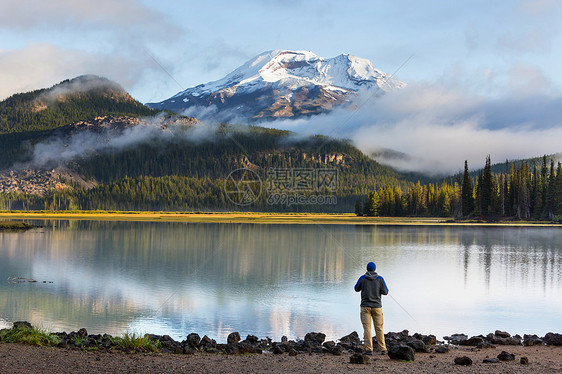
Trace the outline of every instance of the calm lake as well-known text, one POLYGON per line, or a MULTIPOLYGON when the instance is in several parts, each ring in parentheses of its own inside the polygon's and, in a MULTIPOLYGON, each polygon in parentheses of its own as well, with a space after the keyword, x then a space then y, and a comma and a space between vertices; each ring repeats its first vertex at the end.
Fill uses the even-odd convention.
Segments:
POLYGON ((190 331, 208 335, 222 343, 232 331, 280 340, 283 334, 294 340, 311 331, 324 332, 329 339, 337 339, 355 330, 362 334, 359 313, 360 295, 352 290, 357 278, 364 273, 367 262, 374 261, 389 287, 390 295, 384 298, 385 331, 408 331, 442 336, 462 332, 470 335, 485 334, 500 329, 514 334, 562 332, 562 228, 526 228, 418 226, 283 225, 123 222, 50 220, 29 222, 44 226, 24 233, 0 233, 0 328, 9 327, 13 321, 26 320, 54 331, 72 331, 84 327, 91 333, 121 334, 127 332, 167 334, 181 341, 190 331), (16 283, 6 280, 12 276, 34 279, 36 283, 16 283))

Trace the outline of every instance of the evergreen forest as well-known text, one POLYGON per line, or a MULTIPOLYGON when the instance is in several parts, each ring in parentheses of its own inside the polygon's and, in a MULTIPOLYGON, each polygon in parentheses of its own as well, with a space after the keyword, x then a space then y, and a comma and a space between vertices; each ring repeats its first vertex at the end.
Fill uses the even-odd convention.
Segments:
POLYGON ((506 161, 502 173, 493 173, 490 157, 486 157, 485 167, 475 177, 471 175, 466 160, 464 166, 464 173, 448 179, 439 184, 430 183, 425 185, 417 183, 404 190, 398 187, 386 186, 372 191, 363 199, 357 199, 354 210, 357 215, 380 216, 434 216, 445 217, 450 216, 467 219, 475 218, 491 221, 503 219, 520 220, 562 221, 562 164, 545 155, 540 159, 524 160, 517 163, 506 161))

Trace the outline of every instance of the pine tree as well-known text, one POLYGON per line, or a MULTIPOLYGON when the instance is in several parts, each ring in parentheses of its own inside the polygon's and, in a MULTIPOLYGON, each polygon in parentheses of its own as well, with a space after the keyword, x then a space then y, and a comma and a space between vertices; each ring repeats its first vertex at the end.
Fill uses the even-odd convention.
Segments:
POLYGON ((489 154, 486 158, 486 161, 484 171, 482 178, 481 195, 481 215, 488 216, 493 214, 493 179, 491 171, 491 162, 489 154))
POLYGON ((556 206, 556 178, 554 166, 554 162, 555 161, 551 160, 550 168, 550 172, 547 190, 546 208, 548 219, 553 220, 555 216, 556 206))
POLYGON ((469 173, 467 159, 465 161, 462 190, 461 194, 462 196, 462 214, 465 218, 474 212, 474 202, 472 180, 469 173))
POLYGON ((363 206, 360 198, 359 197, 356 199, 355 208, 355 214, 358 216, 363 216, 363 206))
POLYGON ((562 163, 558 162, 555 184, 555 220, 562 221, 562 163))
POLYGON ((538 218, 542 209, 542 198, 540 182, 540 177, 539 172, 536 166, 535 161, 533 164, 533 169, 531 187, 531 214, 534 218, 538 218))
POLYGON ((379 194, 375 191, 370 194, 369 195, 365 203, 364 210, 364 214, 368 216, 376 216, 379 214, 380 202, 379 194))
POLYGON ((369 216, 369 212, 372 211, 372 202, 370 198, 372 193, 369 193, 367 196, 363 205, 363 215, 365 216, 369 216))
POLYGON ((548 172, 547 159, 545 154, 542 160, 540 183, 541 203, 540 211, 537 213, 540 214, 539 218, 543 218, 547 217, 547 204, 548 182, 548 172))
POLYGON ((529 170, 528 166, 526 162, 522 162, 521 168, 518 172, 518 191, 517 208, 516 210, 518 219, 528 219, 530 216, 530 205, 529 170))
POLYGON ((475 215, 479 216, 482 215, 482 185, 483 175, 481 170, 478 175, 477 183, 476 188, 475 210, 475 215))

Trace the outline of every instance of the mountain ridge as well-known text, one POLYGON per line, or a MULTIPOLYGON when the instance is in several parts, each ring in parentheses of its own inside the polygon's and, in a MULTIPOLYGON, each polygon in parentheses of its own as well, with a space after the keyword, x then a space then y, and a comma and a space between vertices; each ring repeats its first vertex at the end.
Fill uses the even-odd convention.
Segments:
POLYGON ((136 100, 117 83, 95 75, 84 75, 71 79, 67 79, 51 87, 15 94, 0 102, 0 134, 50 130, 81 120, 92 119, 99 116, 128 114, 138 116, 155 114, 159 111, 148 108, 136 100))
POLYGON ((20 161, 25 161, 26 155, 34 144, 45 136, 49 136, 51 131, 82 121, 92 121, 99 117, 110 116, 128 116, 137 117, 155 115, 158 111, 147 107, 136 100, 117 83, 102 77, 91 75, 85 75, 65 80, 49 88, 43 88, 23 93, 17 93, 0 102, 0 146, 2 150, 0 154, 0 170, 20 161))
POLYGON ((172 110, 177 113, 197 116, 201 114, 217 120, 245 119, 250 122, 283 118, 296 118, 328 112, 336 106, 349 104, 361 90, 370 90, 371 94, 381 94, 405 86, 406 84, 375 68, 369 60, 347 54, 326 59, 308 51, 276 50, 262 53, 245 63, 223 78, 184 90, 161 102, 145 104, 151 108, 172 110), (215 109, 208 115, 208 108, 215 109))

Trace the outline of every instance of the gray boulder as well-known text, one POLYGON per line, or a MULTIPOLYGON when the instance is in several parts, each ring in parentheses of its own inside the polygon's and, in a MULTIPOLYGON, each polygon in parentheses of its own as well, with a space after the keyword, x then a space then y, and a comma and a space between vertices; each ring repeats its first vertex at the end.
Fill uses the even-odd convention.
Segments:
POLYGON ((332 348, 330 349, 330 353, 332 353, 334 355, 338 355, 338 356, 343 354, 343 348, 340 344, 336 345, 332 348))
POLYGON ((77 333, 80 338, 84 338, 88 336, 87 330, 84 328, 80 328, 82 329, 79 329, 77 333))
POLYGON ((509 353, 505 351, 502 351, 497 357, 499 360, 504 361, 511 361, 515 360, 515 355, 509 353))
POLYGON ((324 341, 326 337, 326 335, 322 333, 314 332, 310 332, 305 335, 304 341, 312 343, 314 345, 321 345, 324 341))
POLYGON ((463 342, 467 340, 468 340, 468 336, 464 334, 452 334, 454 335, 444 337, 445 340, 449 341, 450 344, 459 345, 463 342))
POLYGON ((512 337, 509 333, 497 330, 494 334, 491 333, 486 336, 486 338, 490 343, 500 345, 521 345, 522 341, 521 337, 517 335, 512 337))
POLYGON ((353 331, 353 332, 341 338, 340 339, 341 344, 342 343, 358 345, 361 344, 361 341, 356 331, 353 331))
POLYGON ((441 346, 436 347, 435 350, 436 353, 445 353, 449 352, 449 350, 448 346, 444 345, 439 345, 441 346))
POLYGON ((472 365, 473 363, 472 359, 466 356, 461 356, 463 357, 457 357, 454 359, 454 363, 457 365, 468 366, 472 365))
POLYGON ((281 344, 275 344, 274 343, 272 352, 275 354, 283 354, 285 351, 284 346, 281 344))
POLYGON ((32 324, 26 321, 18 321, 13 323, 13 329, 22 329, 31 330, 32 328, 32 324))
POLYGON ((429 350, 424 343, 424 342, 418 339, 414 338, 413 338, 409 340, 404 343, 413 349, 417 352, 428 352, 429 350))
POLYGON ((480 336, 474 336, 470 338, 465 340, 461 340, 459 343, 459 345, 468 346, 475 346, 473 347, 479 346, 477 345, 483 343, 486 341, 484 337, 480 336))
POLYGON ((414 361, 415 357, 415 353, 414 349, 409 346, 405 344, 396 344, 392 345, 388 351, 389 358, 397 360, 414 361))
POLYGON ((535 334, 531 335, 525 334, 523 338, 523 345, 526 346, 543 345, 544 343, 544 341, 536 335, 535 334))
POLYGON ((241 339, 240 334, 237 332, 233 332, 229 334, 227 338, 227 343, 238 343, 241 339))
POLYGON ((497 347, 486 340, 482 342, 481 342, 476 345, 476 348, 482 349, 486 349, 491 348, 493 349, 497 347))
POLYGON ((201 340, 200 336, 196 333, 189 333, 191 334, 187 335, 186 340, 187 344, 191 347, 194 348, 198 347, 199 344, 201 340))
POLYGON ((494 335, 501 338, 508 338, 512 336, 508 333, 503 331, 497 330, 496 330, 494 335))
POLYGON ((545 344, 558 346, 562 345, 562 334, 549 332, 545 336, 542 340, 543 340, 545 344))
POLYGON ((429 345, 436 345, 437 342, 436 337, 435 335, 424 335, 417 333, 416 332, 413 336, 413 337, 422 341, 423 341, 424 344, 429 345))
POLYGON ((216 342, 215 340, 210 338, 206 335, 201 339, 200 344, 200 346, 208 349, 212 348, 216 348, 217 343, 216 342))
POLYGON ((259 338, 257 336, 251 335, 247 335, 245 342, 255 345, 258 344, 259 338))
POLYGON ((367 364, 369 361, 369 356, 361 354, 362 353, 356 353, 350 356, 350 363, 355 364, 367 364))

